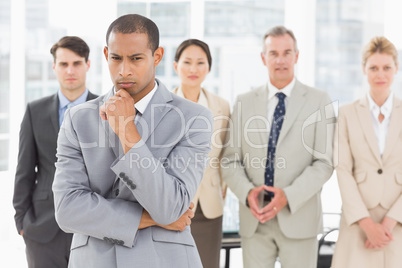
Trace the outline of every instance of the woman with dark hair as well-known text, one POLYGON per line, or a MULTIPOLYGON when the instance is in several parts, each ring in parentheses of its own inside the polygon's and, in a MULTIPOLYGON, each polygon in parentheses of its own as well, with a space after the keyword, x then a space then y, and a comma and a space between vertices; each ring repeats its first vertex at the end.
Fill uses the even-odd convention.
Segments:
POLYGON ((226 190, 226 186, 223 182, 220 172, 220 164, 221 154, 226 133, 230 111, 229 103, 225 100, 201 87, 201 85, 211 68, 212 59, 208 45, 202 41, 195 39, 188 39, 181 43, 176 52, 174 64, 174 68, 180 79, 180 86, 174 89, 174 93, 187 99, 209 108, 212 112, 214 116, 214 130, 211 141, 212 149, 209 155, 209 164, 206 169, 201 183, 193 200, 195 216, 192 220, 191 229, 194 238, 200 255, 203 266, 210 268, 219 267, 219 263, 222 234, 222 225, 224 201, 226 190))

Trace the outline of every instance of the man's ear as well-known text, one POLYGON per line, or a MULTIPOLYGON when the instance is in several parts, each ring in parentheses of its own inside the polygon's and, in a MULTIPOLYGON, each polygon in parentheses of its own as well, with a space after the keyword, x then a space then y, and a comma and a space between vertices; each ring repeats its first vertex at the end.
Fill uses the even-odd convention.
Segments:
POLYGON ((295 64, 297 64, 299 55, 299 50, 297 50, 295 60, 295 64))
POLYGON ((267 66, 267 64, 265 60, 265 57, 264 52, 261 52, 260 56, 261 56, 262 61, 265 66, 267 66))
POLYGON ((154 65, 155 67, 159 64, 162 59, 164 54, 164 50, 163 47, 159 47, 155 50, 154 55, 154 65))
POLYGON ((108 48, 109 47, 105 46, 103 51, 104 53, 105 58, 108 62, 108 48))

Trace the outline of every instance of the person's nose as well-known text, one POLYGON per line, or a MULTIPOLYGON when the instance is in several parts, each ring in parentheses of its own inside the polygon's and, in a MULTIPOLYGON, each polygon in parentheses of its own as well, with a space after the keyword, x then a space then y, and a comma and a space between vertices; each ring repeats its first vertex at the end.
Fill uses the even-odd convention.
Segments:
POLYGON ((377 74, 378 77, 383 78, 385 77, 386 73, 383 69, 380 69, 377 74))
POLYGON ((74 66, 73 65, 69 65, 67 68, 67 73, 69 74, 73 74, 74 72, 74 66))
POLYGON ((197 70, 197 66, 195 64, 191 64, 190 67, 190 71, 191 73, 195 73, 197 70))
POLYGON ((127 77, 132 75, 131 67, 129 61, 127 60, 123 60, 121 64, 120 71, 119 70, 119 75, 123 77, 127 77))
POLYGON ((285 62, 285 57, 280 55, 280 57, 279 55, 276 59, 276 63, 278 64, 281 64, 285 62))

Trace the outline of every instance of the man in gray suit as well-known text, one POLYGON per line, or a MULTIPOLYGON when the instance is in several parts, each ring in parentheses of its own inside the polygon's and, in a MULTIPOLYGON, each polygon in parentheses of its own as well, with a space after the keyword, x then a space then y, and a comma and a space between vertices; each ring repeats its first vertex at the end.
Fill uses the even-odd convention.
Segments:
POLYGON ((89 54, 90 50, 88 46, 81 38, 73 36, 65 36, 52 46, 50 51, 54 58, 53 69, 59 82, 60 88, 56 94, 28 103, 24 118, 21 125, 18 163, 15 180, 13 204, 16 211, 15 220, 18 232, 24 239, 26 246, 26 254, 29 267, 67 267, 72 236, 61 231, 55 220, 54 213, 54 203, 51 188, 55 171, 57 136, 67 108, 97 97, 85 88, 86 74, 90 67, 89 54))
POLYGON ((131 14, 117 18, 108 28, 104 52, 114 86, 110 92, 95 100, 68 111, 60 132, 58 142, 56 172, 53 188, 55 197, 56 219, 62 230, 74 233, 69 267, 153 267, 202 267, 201 262, 189 226, 194 213, 190 210, 190 203, 202 178, 210 146, 213 125, 211 111, 172 93, 155 77, 155 69, 162 59, 164 50, 159 45, 159 30, 151 20, 139 15, 131 14))
POLYGON ((335 119, 331 102, 327 93, 307 86, 298 81, 294 75, 294 66, 297 62, 299 53, 293 32, 283 27, 279 26, 270 30, 264 37, 261 58, 269 73, 269 78, 266 84, 248 93, 240 95, 235 103, 232 115, 232 128, 227 138, 222 164, 223 178, 239 200, 240 220, 240 234, 242 238, 243 263, 245 268, 274 267, 278 255, 283 268, 303 267, 307 268, 316 267, 317 259, 317 234, 322 230, 322 215, 320 195, 322 186, 330 177, 333 171, 332 162, 332 142, 335 119))

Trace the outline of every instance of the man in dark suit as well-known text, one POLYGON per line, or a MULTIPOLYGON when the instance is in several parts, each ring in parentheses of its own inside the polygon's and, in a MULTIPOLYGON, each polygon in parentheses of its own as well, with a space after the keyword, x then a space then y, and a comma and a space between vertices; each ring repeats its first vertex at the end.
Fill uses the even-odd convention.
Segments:
POLYGON ((68 108, 97 97, 86 89, 86 74, 90 67, 89 54, 90 48, 80 37, 68 36, 62 38, 49 50, 54 57, 53 68, 61 87, 56 94, 28 103, 26 111, 21 125, 19 147, 18 163, 16 172, 13 204, 16 211, 15 220, 18 233, 25 238, 27 261, 29 267, 67 267, 72 236, 63 232, 58 226, 55 220, 52 186, 55 170, 57 138, 60 126, 64 118, 64 114, 68 108))

